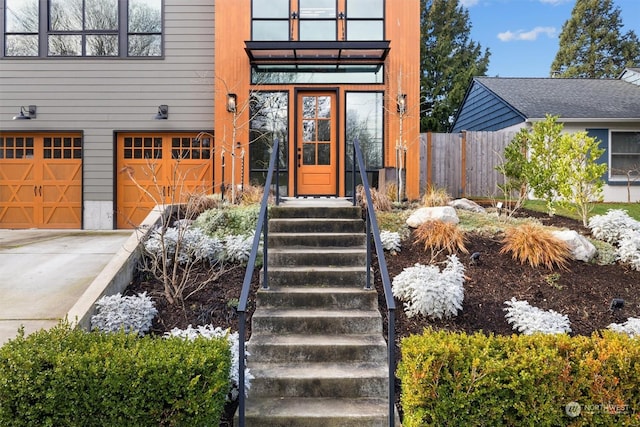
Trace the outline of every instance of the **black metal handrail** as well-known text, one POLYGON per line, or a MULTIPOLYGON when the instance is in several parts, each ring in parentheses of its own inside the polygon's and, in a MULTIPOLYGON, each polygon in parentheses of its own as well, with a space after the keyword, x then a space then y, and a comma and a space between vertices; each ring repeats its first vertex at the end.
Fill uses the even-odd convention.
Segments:
POLYGON ((355 206, 357 202, 356 183, 356 163, 361 178, 366 200, 367 267, 366 283, 366 287, 370 288, 371 266, 371 252, 370 247, 372 235, 378 260, 378 266, 383 286, 387 308, 388 345, 389 402, 389 426, 393 427, 395 423, 395 311, 396 307, 394 298, 392 293, 390 280, 376 216, 373 206, 370 187, 369 185, 362 153, 357 137, 353 142, 353 172, 352 176, 353 192, 353 205, 355 206))
POLYGON ((238 304, 237 310, 239 317, 239 403, 238 411, 239 423, 240 427, 245 427, 245 346, 246 312, 250 288, 259 248, 261 231, 263 235, 263 288, 268 288, 268 265, 267 261, 268 251, 268 229, 267 225, 268 215, 268 205, 270 189, 273 180, 274 170, 276 177, 275 204, 279 205, 279 140, 276 138, 273 146, 267 175, 264 187, 264 192, 260 207, 260 209, 250 257, 248 263, 238 304))

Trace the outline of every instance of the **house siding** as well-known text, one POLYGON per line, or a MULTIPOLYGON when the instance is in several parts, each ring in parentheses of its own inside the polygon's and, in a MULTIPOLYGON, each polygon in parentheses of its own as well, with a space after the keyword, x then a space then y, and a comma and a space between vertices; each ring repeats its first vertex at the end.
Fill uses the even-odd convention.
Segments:
POLYGON ((0 131, 30 132, 64 130, 82 132, 84 140, 83 189, 85 228, 113 228, 112 215, 115 183, 114 162, 114 132, 140 130, 158 132, 181 131, 195 131, 211 129, 214 115, 213 101, 214 27, 214 6, 211 0, 164 0, 164 57, 151 59, 53 58, 23 59, 3 58, 0 63, 0 131), (11 121, 23 105, 37 105, 37 119, 29 121, 11 121), (169 120, 152 120, 160 104, 169 105, 169 120), (97 210, 101 218, 95 219, 96 209, 86 207, 100 205, 97 210))
POLYGON ((516 111, 505 102, 479 83, 474 81, 464 100, 460 111, 454 123, 452 132, 469 131, 495 131, 524 122, 524 117, 516 111))

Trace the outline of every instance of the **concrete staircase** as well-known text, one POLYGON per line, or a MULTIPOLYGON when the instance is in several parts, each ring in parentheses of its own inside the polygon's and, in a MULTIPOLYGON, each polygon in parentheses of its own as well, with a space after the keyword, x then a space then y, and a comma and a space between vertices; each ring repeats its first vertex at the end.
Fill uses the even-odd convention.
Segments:
MULTIPOLYGON (((271 209, 269 224, 268 289, 258 291, 255 311, 252 320, 252 334, 247 346, 249 367, 254 377, 246 404, 246 425, 265 427, 277 426, 298 427, 347 427, 388 426, 388 379, 387 346, 382 334, 382 319, 378 309, 377 293, 374 289, 366 290, 366 238, 359 208, 344 200, 292 200, 271 209)), ((396 425, 401 425, 395 415, 396 425)))

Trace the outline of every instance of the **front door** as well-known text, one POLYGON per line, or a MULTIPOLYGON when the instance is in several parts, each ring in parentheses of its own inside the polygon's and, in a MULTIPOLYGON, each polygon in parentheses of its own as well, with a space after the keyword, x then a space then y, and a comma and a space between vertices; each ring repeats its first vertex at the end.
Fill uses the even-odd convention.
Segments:
POLYGON ((336 94, 332 92, 299 92, 297 96, 297 103, 298 107, 297 118, 298 122, 296 143, 297 177, 297 195, 306 196, 335 195, 337 191, 337 163, 336 94))

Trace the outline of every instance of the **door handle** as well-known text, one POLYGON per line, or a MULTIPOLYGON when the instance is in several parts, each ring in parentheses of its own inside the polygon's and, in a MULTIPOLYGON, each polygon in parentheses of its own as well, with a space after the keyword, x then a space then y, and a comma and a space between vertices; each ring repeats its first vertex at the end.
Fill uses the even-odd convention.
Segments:
POLYGON ((298 167, 301 167, 301 160, 302 156, 299 152, 297 155, 298 165, 298 167))
POLYGON ((39 195, 42 196, 42 186, 39 186, 39 195))
POLYGON ((37 186, 34 186, 34 196, 37 196, 37 186))

